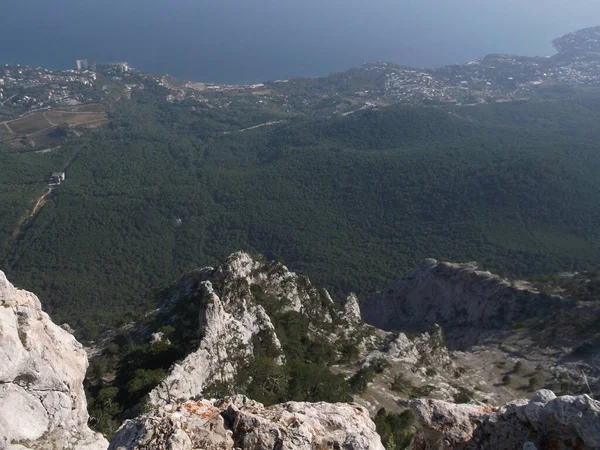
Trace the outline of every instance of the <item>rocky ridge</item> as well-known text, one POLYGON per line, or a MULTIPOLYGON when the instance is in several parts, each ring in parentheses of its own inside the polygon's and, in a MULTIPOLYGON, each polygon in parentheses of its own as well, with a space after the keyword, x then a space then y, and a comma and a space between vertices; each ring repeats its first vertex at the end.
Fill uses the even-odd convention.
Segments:
POLYGON ((365 301, 361 306, 362 315, 368 323, 386 330, 400 329, 417 330, 425 329, 435 324, 440 324, 448 334, 455 330, 460 330, 453 342, 455 346, 464 348, 481 340, 491 331, 505 328, 508 324, 545 313, 544 309, 561 308, 574 305, 572 301, 555 296, 542 295, 525 282, 512 282, 486 271, 478 270, 476 263, 460 263, 440 262, 429 258, 423 264, 404 275, 379 294, 365 301))
POLYGON ((187 450, 247 449, 260 450, 280 449, 285 450, 325 448, 343 448, 359 450, 384 450, 367 410, 357 405, 350 404, 304 403, 291 402, 266 408, 261 404, 239 395, 230 398, 215 400, 188 401, 177 405, 167 404, 148 415, 126 422, 111 442, 110 450, 150 450, 168 448, 187 450))
POLYGON ((583 370, 589 383, 597 385, 600 373, 596 340, 598 332, 594 330, 593 321, 600 311, 600 305, 593 302, 581 302, 557 295, 549 295, 538 291, 528 282, 507 280, 489 272, 479 270, 475 263, 447 263, 430 259, 391 284, 389 288, 362 303, 361 311, 368 324, 387 330, 423 331, 438 323, 443 328, 448 348, 468 356, 494 351, 498 356, 494 362, 500 364, 502 360, 515 364, 519 360, 529 363, 532 370, 548 372, 546 378, 561 379, 581 380, 583 370))
POLYGON ((257 260, 243 251, 231 255, 223 264, 216 268, 206 268, 185 276, 170 294, 166 309, 174 304, 193 300, 198 302, 198 326, 204 331, 199 349, 191 353, 180 363, 174 365, 166 379, 150 393, 150 404, 163 405, 174 400, 184 401, 193 398, 200 398, 207 384, 231 381, 241 365, 255 354, 255 345, 261 341, 278 353, 277 362, 284 365, 285 358, 272 321, 265 307, 276 308, 279 313, 289 311, 301 314, 310 320, 309 331, 313 339, 320 339, 335 347, 339 340, 350 340, 364 347, 375 344, 366 325, 362 321, 356 297, 351 296, 347 302, 345 309, 337 307, 326 290, 313 287, 309 280, 290 271, 282 264, 257 260))
POLYGON ((53 323, 47 314, 42 311, 40 301, 34 294, 15 288, 0 270, 0 448, 13 449, 29 448, 43 450, 49 449, 102 450, 109 444, 103 437, 87 427, 88 415, 83 383, 88 363, 86 354, 81 345, 71 334, 53 323))
MULTIPOLYGON (((203 330, 200 348, 174 367, 166 381, 151 393, 147 413, 134 420, 126 421, 112 441, 110 448, 182 448, 278 448, 287 449, 324 447, 383 450, 380 439, 366 409, 354 404, 303 403, 291 402, 268 408, 243 396, 217 400, 193 400, 202 396, 203 385, 233 377, 238 365, 253 354, 257 336, 266 332, 275 348, 281 350, 273 325, 263 306, 253 301, 258 291, 248 287, 260 285, 260 293, 282 301, 282 308, 315 317, 326 317, 326 323, 346 323, 344 336, 363 327, 356 298, 350 298, 345 307, 328 308, 333 302, 326 292, 318 290, 280 264, 267 265, 243 253, 237 253, 217 269, 208 268, 188 275, 170 292, 169 302, 189 301, 196 310, 196 326, 203 330)), ((1 370, 0 397, 0 448, 14 450, 27 448, 40 449, 104 450, 110 445, 101 435, 90 430, 82 381, 87 367, 87 357, 83 348, 66 329, 56 326, 41 309, 39 300, 33 294, 13 288, 0 271, 0 346, 6 358, 1 370)), ((146 329, 137 331, 149 335, 153 345, 171 345, 164 332, 146 329)), ((339 337, 335 332, 316 327, 311 331, 321 339, 327 339, 334 344, 339 337)), ((284 365, 285 359, 281 351, 276 363, 284 365)))
POLYGON ((469 402, 478 404, 499 406, 542 388, 551 389, 561 395, 597 392, 600 385, 600 355, 596 323, 600 308, 597 302, 562 295, 559 289, 543 289, 543 284, 509 280, 478 268, 476 263, 449 263, 429 259, 394 282, 386 289, 361 303, 361 311, 366 322, 387 332, 379 331, 384 343, 378 348, 363 355, 362 366, 367 367, 384 358, 388 366, 374 377, 374 381, 360 397, 354 399, 375 413, 378 404, 389 410, 394 404, 408 406, 409 398, 427 398, 459 403, 469 402))
MULTIPOLYGON (((185 325, 198 341, 149 394, 144 413, 130 409, 138 418, 124 422, 112 441, 110 449, 272 449, 319 448, 384 449, 370 417, 382 406, 396 412, 408 407, 419 420, 422 428, 413 441, 411 449, 458 448, 597 448, 600 444, 599 403, 587 395, 556 397, 550 390, 539 391, 531 401, 505 401, 519 397, 523 386, 501 379, 500 369, 525 380, 547 370, 525 351, 544 355, 536 343, 515 341, 500 347, 493 339, 520 334, 514 324, 534 318, 538 326, 548 304, 563 314, 578 305, 559 296, 543 295, 524 282, 512 282, 477 269, 475 264, 440 263, 431 259, 405 276, 361 307, 368 319, 391 331, 377 330, 363 323, 358 299, 352 294, 343 305, 336 303, 325 290, 314 287, 309 280, 288 270, 284 265, 238 251, 219 266, 189 273, 163 294, 163 306, 148 315, 152 320, 139 326, 129 326, 135 336, 145 342, 152 356, 179 351, 174 328, 185 325), (286 313, 300 319, 310 340, 326 343, 336 352, 349 345, 357 347, 359 354, 332 368, 351 377, 370 370, 376 375, 365 391, 356 392, 355 403, 315 403, 289 402, 267 407, 244 396, 221 391, 217 400, 209 398, 215 384, 231 385, 245 365, 260 356, 283 368, 287 363, 282 318, 286 313), (478 367, 495 373, 485 379, 478 367), (509 353, 507 345, 523 353, 509 353)), ((0 346, 7 360, 0 370, 0 448, 102 450, 109 444, 86 426, 88 418, 82 384, 87 362, 85 351, 70 333, 52 323, 33 294, 13 288, 0 271, 0 346)), ((569 371, 569 365, 550 348, 545 356, 558 368, 569 371)), ((572 368, 590 368, 580 359, 572 368)), ((596 378, 589 371, 592 388, 596 378)))
POLYGON ((411 444, 411 450, 487 449, 591 449, 600 448, 600 403, 586 395, 556 397, 552 391, 542 390, 535 394, 530 401, 518 400, 498 408, 465 404, 460 405, 434 400, 414 400, 410 402, 410 409, 417 415, 422 427, 411 444))
MULTIPOLYGON (((281 311, 293 312, 307 319, 306 327, 313 340, 327 343, 339 351, 339 343, 351 342, 359 346, 358 362, 336 363, 331 369, 349 379, 360 371, 373 381, 367 383, 366 391, 357 392, 353 399, 374 415, 383 406, 390 411, 401 412, 411 398, 429 398, 447 401, 500 405, 547 385, 560 387, 561 392, 582 392, 585 388, 581 379, 581 360, 571 364, 557 358, 555 349, 543 349, 535 343, 522 343, 509 337, 518 334, 512 327, 520 321, 540 320, 540 307, 572 308, 574 303, 558 296, 542 295, 525 282, 512 282, 478 269, 474 263, 458 264, 429 260, 396 282, 379 296, 360 305, 357 298, 351 295, 342 306, 334 302, 326 291, 313 286, 308 279, 292 272, 281 264, 239 252, 232 255, 217 268, 207 268, 188 274, 168 292, 163 309, 171 320, 178 315, 176 305, 192 305, 184 314, 196 316, 193 326, 202 328, 202 338, 197 348, 173 366, 168 375, 150 394, 149 408, 159 412, 167 405, 180 405, 187 401, 200 401, 208 395, 219 396, 239 392, 237 374, 263 350, 266 341, 278 365, 287 363, 278 334, 281 330, 277 322, 281 311), (365 326, 360 315, 361 305, 367 320, 390 331, 378 330, 365 326), (565 378, 554 378, 555 371, 565 378)), ((147 339, 155 343, 167 338, 150 328, 147 339)), ((592 372, 587 372, 593 384, 592 372)))

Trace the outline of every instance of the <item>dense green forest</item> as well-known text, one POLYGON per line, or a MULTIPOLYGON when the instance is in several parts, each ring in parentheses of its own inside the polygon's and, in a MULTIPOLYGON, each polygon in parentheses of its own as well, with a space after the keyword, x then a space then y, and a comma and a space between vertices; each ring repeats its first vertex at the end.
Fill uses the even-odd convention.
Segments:
POLYGON ((40 154, 0 147, 0 164, 4 172, 0 185, 0 266, 15 284, 36 292, 55 321, 71 323, 81 339, 95 339, 102 330, 126 322, 153 305, 154 293, 188 269, 216 263, 232 252, 243 249, 285 262, 342 298, 351 290, 367 296, 427 257, 449 260, 477 260, 484 267, 507 275, 528 276, 595 267, 600 259, 600 193, 599 178, 600 97, 596 92, 571 91, 551 101, 546 99, 458 108, 392 106, 329 119, 315 119, 309 115, 264 110, 251 106, 216 108, 164 101, 167 90, 148 81, 145 89, 112 104, 108 127, 65 137, 56 151, 40 154), (44 179, 58 167, 67 167, 67 180, 48 195, 38 213, 30 220, 26 211, 45 190, 44 179), (287 121, 275 126, 240 132, 223 133, 282 118, 287 121))

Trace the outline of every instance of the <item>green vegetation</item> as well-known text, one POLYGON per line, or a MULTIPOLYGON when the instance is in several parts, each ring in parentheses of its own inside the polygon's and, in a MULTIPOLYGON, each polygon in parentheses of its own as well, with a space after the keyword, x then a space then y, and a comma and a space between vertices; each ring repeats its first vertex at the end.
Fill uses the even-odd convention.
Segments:
MULTIPOLYGON (((225 295, 244 296, 249 292, 257 303, 265 308, 274 326, 281 348, 275 343, 273 331, 266 330, 253 336, 252 344, 253 354, 247 357, 243 352, 236 357, 230 355, 238 368, 235 378, 226 383, 216 382, 202 390, 205 397, 221 397, 239 392, 267 405, 293 400, 304 401, 350 402, 353 392, 358 392, 354 378, 347 382, 343 376, 332 372, 328 367, 349 355, 343 351, 349 347, 356 347, 356 339, 360 339, 360 329, 350 337, 331 342, 322 335, 341 326, 341 306, 324 299, 320 290, 311 288, 303 278, 298 279, 299 288, 310 292, 302 314, 285 308, 290 301, 266 293, 259 285, 248 286, 246 281, 224 279, 212 282, 217 294, 223 299, 225 295), (332 318, 330 322, 323 321, 326 313, 332 318)), ((170 367, 198 348, 205 331, 199 325, 199 317, 206 306, 206 299, 202 294, 182 295, 178 287, 186 284, 185 277, 181 282, 159 293, 161 309, 139 319, 134 326, 125 327, 121 332, 104 342, 102 354, 93 359, 87 376, 86 385, 92 426, 107 435, 112 435, 123 420, 137 415, 143 409, 148 393, 164 379, 170 367)), ((383 371, 387 363, 383 360, 375 360, 368 372, 383 371)), ((281 265, 274 264, 267 267, 267 271, 278 271, 281 265)))
POLYGON ((529 380, 528 383, 528 387, 529 391, 534 392, 542 388, 544 383, 542 379, 538 374, 534 374, 529 380))
POLYGON ((358 394, 363 393, 367 388, 369 383, 373 381, 375 377, 375 371, 368 367, 363 367, 352 376, 348 381, 350 388, 353 393, 358 394))
POLYGON ((464 387, 458 387, 458 392, 454 398, 455 402, 459 404, 464 403, 470 403, 475 397, 475 393, 471 390, 464 387))
POLYGON ((430 397, 432 393, 433 393, 437 390, 436 386, 427 384, 429 385, 417 386, 413 387, 409 393, 409 398, 426 398, 430 397))
POLYGON ((363 393, 371 382, 375 379, 376 375, 381 373, 389 366, 389 362, 383 358, 377 358, 359 369, 353 376, 348 379, 348 382, 351 392, 355 394, 359 394, 363 393))
POLYGON ((552 295, 552 294, 564 296, 581 301, 600 301, 600 267, 587 272, 559 274, 547 275, 534 280, 534 287, 542 292, 552 295))
POLYGON ((153 307, 152 292, 189 269, 216 263, 235 250, 243 249, 285 262, 342 298, 351 290, 363 295, 373 292, 428 256, 446 260, 477 260, 483 267, 506 275, 525 276, 561 271, 588 270, 597 265, 600 252, 600 197, 597 119, 600 115, 598 94, 573 92, 556 102, 536 101, 452 109, 395 106, 317 121, 310 110, 285 115, 281 109, 261 109, 245 97, 233 95, 230 107, 213 108, 190 100, 172 104, 164 101, 168 91, 150 80, 130 80, 146 87, 111 105, 108 127, 62 138, 60 149, 45 154, 23 153, 0 146, 0 165, 11 175, 0 180, 0 266, 18 286, 35 291, 56 322, 70 322, 81 339, 95 339, 103 329, 123 323, 153 307), (35 217, 18 224, 44 190, 44 178, 71 160, 65 183, 53 191, 35 217), (288 122, 245 132, 222 134, 284 117, 288 122))
POLYGON ((123 419, 133 417, 139 413, 144 404, 146 395, 163 380, 172 364, 187 354, 180 349, 181 342, 176 339, 175 332, 165 336, 169 341, 165 340, 152 344, 144 344, 136 341, 133 336, 122 334, 115 337, 111 343, 104 350, 103 354, 92 361, 88 373, 87 387, 88 409, 92 418, 91 426, 107 435, 112 435, 120 425, 123 419), (172 344, 169 339, 175 339, 172 344))
MULTIPOLYGON (((167 312, 162 311, 138 320, 138 327, 127 332, 123 331, 112 337, 104 347, 102 354, 92 359, 86 381, 86 389, 89 409, 93 427, 107 435, 112 435, 125 418, 134 417, 143 407, 147 394, 162 381, 173 364, 197 349, 204 334, 198 323, 198 311, 205 305, 202 296, 192 296, 178 302, 167 312), (162 340, 151 342, 147 331, 162 333, 162 340), (146 330, 140 334, 139 328, 146 330)), ((160 293, 161 299, 169 295, 170 291, 166 290, 160 293)))
POLYGON ((397 374, 394 379, 390 386, 393 391, 399 394, 407 395, 415 389, 413 383, 402 374, 397 374))
POLYGON ((399 450, 407 448, 411 441, 416 431, 416 419, 410 411, 405 411, 400 414, 389 413, 382 407, 373 419, 376 425, 378 433, 381 437, 382 442, 387 450, 399 450))
MULTIPOLYGON (((344 352, 345 348, 357 345, 349 341, 342 341, 334 345, 322 339, 316 339, 309 333, 311 329, 327 330, 337 327, 335 322, 328 324, 323 321, 325 303, 317 304, 312 308, 307 304, 308 314, 301 314, 294 311, 283 311, 286 299, 280 300, 263 292, 256 285, 252 287, 255 300, 265 308, 275 327, 275 331, 282 347, 286 365, 278 365, 275 360, 281 354, 272 344, 271 336, 266 336, 254 342, 255 354, 238 373, 237 379, 227 388, 228 392, 240 392, 267 405, 288 401, 311 401, 344 402, 351 401, 352 382, 348 383, 342 375, 333 374, 328 366, 347 356, 344 352)), ((340 307, 329 303, 328 307, 335 309, 340 307)), ((318 298, 312 300, 319 302, 318 298)))

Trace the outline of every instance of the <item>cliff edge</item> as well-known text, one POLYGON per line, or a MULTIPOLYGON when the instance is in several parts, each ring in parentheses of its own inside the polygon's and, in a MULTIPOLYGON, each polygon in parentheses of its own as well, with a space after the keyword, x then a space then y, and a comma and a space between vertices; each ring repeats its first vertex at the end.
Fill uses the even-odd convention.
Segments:
POLYGON ((15 288, 7 279, 4 273, 0 272, 0 448, 13 450, 25 448, 44 450, 49 449, 102 450, 107 448, 108 442, 100 435, 87 427, 88 415, 83 383, 88 363, 86 354, 82 346, 70 333, 53 323, 47 314, 42 311, 39 299, 32 293, 15 288))

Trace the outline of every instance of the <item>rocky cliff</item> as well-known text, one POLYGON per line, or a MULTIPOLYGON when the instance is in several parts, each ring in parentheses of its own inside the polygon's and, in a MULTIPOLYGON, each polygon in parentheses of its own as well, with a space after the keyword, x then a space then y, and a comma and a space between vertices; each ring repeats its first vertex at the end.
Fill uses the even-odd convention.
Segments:
POLYGON ((126 422, 111 442, 110 450, 157 450, 167 448, 182 450, 202 449, 207 450, 227 449, 258 450, 310 450, 320 448, 339 448, 358 450, 384 450, 383 446, 366 409, 353 404, 305 403, 291 402, 266 408, 261 404, 240 395, 228 399, 191 401, 175 405, 164 405, 151 414, 126 422))
MULTIPOLYGON (((222 400, 201 400, 206 385, 232 380, 238 369, 255 356, 259 347, 269 346, 268 356, 277 365, 286 365, 286 358, 268 311, 276 316, 290 311, 302 318, 312 339, 321 340, 335 347, 341 340, 365 346, 372 341, 360 317, 357 299, 351 296, 344 306, 334 304, 327 292, 313 287, 308 280, 291 272, 283 265, 255 259, 244 253, 236 253, 218 268, 206 268, 187 275, 164 295, 163 308, 150 314, 151 320, 140 327, 130 327, 138 338, 150 340, 149 347, 153 356, 179 352, 169 340, 165 325, 188 325, 183 336, 199 336, 199 346, 172 367, 167 378, 150 393, 146 407, 147 413, 134 420, 126 421, 112 441, 110 448, 143 449, 225 449, 265 449, 270 448, 293 449, 336 448, 383 450, 383 446, 366 409, 356 404, 290 402, 266 408, 260 403, 239 395, 222 400), (151 326, 162 323, 161 332, 151 326)), ((89 429, 83 380, 87 366, 86 352, 70 333, 55 325, 41 309, 39 300, 32 294, 14 288, 0 272, 0 357, 4 357, 0 370, 0 448, 14 450, 27 448, 40 449, 104 450, 110 445, 103 437, 89 429)))
POLYGON ((421 428, 411 444, 411 450, 490 449, 523 449, 527 450, 544 449, 600 449, 600 403, 586 395, 556 397, 552 391, 543 390, 536 393, 530 401, 519 400, 498 408, 465 404, 459 405, 436 400, 412 400, 409 406, 421 423, 421 428))
MULTIPOLYGON (((430 373, 438 373, 437 377, 423 377, 430 391, 443 393, 437 399, 448 400, 456 394, 470 393, 461 397, 497 405, 521 396, 523 391, 533 392, 544 387, 566 394, 596 392, 600 386, 600 337, 597 324, 600 311, 600 302, 568 295, 563 289, 548 289, 552 294, 544 293, 535 288, 544 285, 506 279, 478 268, 476 263, 451 263, 427 259, 420 265, 395 281, 386 289, 361 303, 361 311, 366 321, 378 328, 407 332, 424 331, 439 323, 444 333, 444 343, 453 364, 445 365, 433 364, 430 373), (453 388, 433 389, 447 384, 453 388)), ((431 353, 425 347, 421 354, 431 353)))
POLYGON ((21 448, 52 449, 101 450, 108 446, 108 442, 100 435, 91 431, 87 425, 88 416, 83 384, 88 363, 85 351, 72 335, 52 322, 50 318, 41 309, 40 301, 35 295, 15 288, 0 271, 0 448, 17 449, 21 448))
MULTIPOLYGON (((358 299, 353 294, 342 304, 333 301, 327 291, 313 286, 307 278, 292 272, 282 265, 238 251, 216 268, 208 267, 188 274, 160 295, 160 307, 108 338, 96 353, 109 370, 90 382, 91 408, 96 423, 108 424, 111 435, 128 416, 111 443, 110 449, 312 449, 317 448, 384 449, 369 414, 383 427, 386 445, 404 445, 415 431, 401 409, 409 407, 423 425, 412 445, 413 449, 473 448, 595 448, 600 445, 599 404, 587 395, 555 397, 550 391, 541 391, 530 401, 515 401, 499 407, 523 391, 555 383, 566 392, 594 388, 594 371, 582 358, 576 359, 569 348, 542 348, 545 329, 557 324, 553 318, 585 313, 587 306, 556 296, 543 295, 525 283, 508 281, 468 264, 440 263, 430 260, 396 282, 387 290, 361 305, 369 321, 392 331, 377 330, 363 322, 358 299), (300 401, 266 406, 239 393, 273 404, 293 399, 300 401), (581 383, 582 370, 589 376, 581 383), (457 405, 446 401, 474 403, 457 405)), ((82 383, 87 365, 86 353, 70 333, 52 323, 34 295, 14 288, 0 271, 0 435, 0 448, 75 449, 102 450, 109 444, 89 429, 82 383)), ((562 341, 576 335, 559 326, 562 341)))
POLYGON ((208 384, 223 383, 233 380, 239 367, 257 354, 257 346, 268 347, 268 353, 274 356, 278 364, 285 364, 285 357, 271 317, 291 312, 297 313, 306 319, 308 336, 313 340, 325 342, 333 348, 341 341, 353 343, 364 347, 372 343, 370 328, 362 322, 356 297, 350 296, 344 308, 335 304, 326 290, 315 288, 307 278, 290 271, 283 264, 260 259, 243 252, 233 254, 217 268, 206 268, 187 275, 170 291, 164 309, 171 312, 184 302, 196 302, 197 307, 191 312, 197 315, 197 327, 201 330, 202 338, 198 349, 188 354, 182 362, 174 365, 169 374, 150 394, 150 404, 158 405, 200 397, 208 384))
POLYGON ((560 297, 544 295, 534 290, 525 282, 512 282, 486 271, 478 270, 476 263, 449 263, 428 259, 420 266, 409 272, 393 283, 385 290, 364 302, 361 306, 362 315, 368 323, 385 330, 404 329, 426 329, 435 324, 441 325, 447 333, 455 335, 452 343, 462 347, 474 344, 494 331, 533 317, 542 317, 550 310, 572 306, 573 302, 560 297), (451 331, 460 330, 456 334, 451 331))
POLYGON ((203 335, 199 348, 186 357, 182 362, 174 365, 169 375, 149 396, 152 404, 164 404, 174 399, 185 400, 201 396, 204 387, 210 383, 230 381, 236 373, 237 366, 247 358, 253 355, 253 337, 264 334, 270 337, 276 350, 281 350, 281 346, 274 332, 274 327, 264 308, 253 301, 245 276, 249 276, 254 266, 252 259, 243 254, 229 260, 227 265, 216 270, 209 268, 187 276, 178 287, 178 292, 173 300, 175 303, 183 301, 181 297, 199 298, 198 322, 196 326, 203 329, 203 335), (219 296, 211 283, 221 276, 227 277, 233 285, 219 296))

